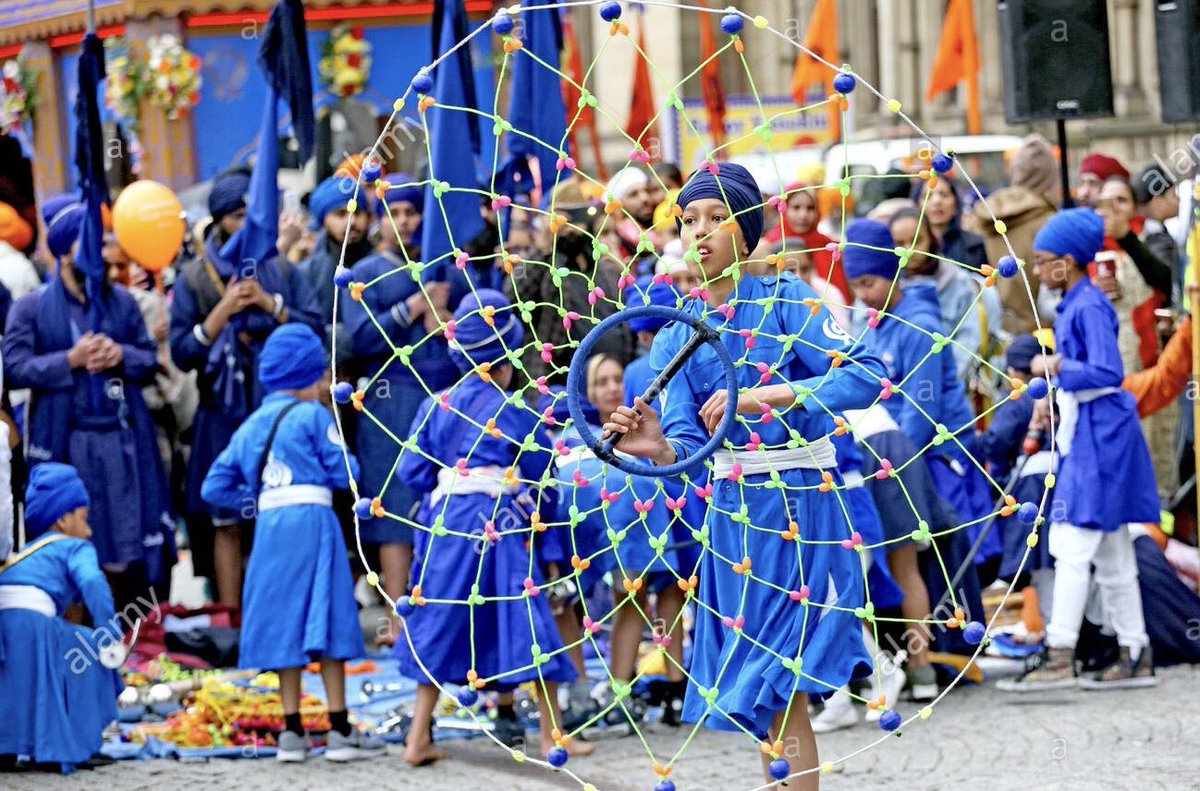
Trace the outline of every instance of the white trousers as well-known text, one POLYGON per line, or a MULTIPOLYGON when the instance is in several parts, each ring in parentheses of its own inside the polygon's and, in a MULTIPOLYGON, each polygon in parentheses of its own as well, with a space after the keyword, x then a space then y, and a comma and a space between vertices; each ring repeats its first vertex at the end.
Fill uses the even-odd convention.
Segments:
POLYGON ((1095 581, 1100 593, 1107 621, 1114 629, 1119 644, 1128 648, 1135 657, 1148 643, 1137 576, 1136 559, 1128 527, 1123 525, 1113 532, 1085 529, 1064 523, 1054 523, 1049 532, 1049 551, 1055 560, 1055 577, 1050 621, 1046 631, 1046 644, 1052 648, 1075 648, 1088 600, 1091 566, 1095 567, 1095 581))

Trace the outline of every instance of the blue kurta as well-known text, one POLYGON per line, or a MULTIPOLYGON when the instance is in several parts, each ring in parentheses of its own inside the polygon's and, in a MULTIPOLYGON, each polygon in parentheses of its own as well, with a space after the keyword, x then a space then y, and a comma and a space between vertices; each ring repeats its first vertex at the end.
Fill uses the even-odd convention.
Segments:
POLYGON ((1056 351, 1064 357, 1055 385, 1068 393, 1084 393, 1101 388, 1117 388, 1117 391, 1080 404, 1074 438, 1057 477, 1052 512, 1054 520, 1085 528, 1111 531, 1125 523, 1159 522, 1159 504, 1153 466, 1138 420, 1134 396, 1121 388, 1124 374, 1117 343, 1118 319, 1112 304, 1104 294, 1086 278, 1069 290, 1057 307, 1059 317, 1055 323, 1056 351))
MULTIPOLYGON (((298 667, 321 658, 350 659, 363 655, 364 649, 347 552, 338 520, 330 505, 298 504, 258 511, 254 544, 244 582, 239 667, 271 669, 298 667)), ((350 484, 341 440, 330 413, 317 402, 303 402, 285 416, 279 426, 262 477, 262 492, 300 485, 345 489, 350 484)), ((210 469, 201 493, 207 502, 250 518, 255 514, 259 487, 254 480, 267 436, 280 411, 296 398, 277 392, 266 397, 261 407, 245 421, 210 469)), ((351 472, 358 473, 357 460, 350 456, 351 472)))
POLYGON ((59 279, 19 299, 10 314, 2 346, 6 388, 30 388, 28 459, 32 466, 47 460, 71 464, 80 474, 91 499, 89 522, 94 532, 92 540, 101 564, 116 571, 138 561, 145 564, 149 582, 158 582, 168 572, 162 563, 164 543, 172 547, 174 525, 161 457, 151 414, 142 396, 142 387, 152 382, 158 367, 155 343, 149 339, 136 301, 122 286, 109 286, 103 297, 103 332, 123 348, 123 360, 117 367, 93 376, 84 368, 72 369, 66 358, 71 347, 92 326, 88 307, 69 293, 59 279))
MULTIPOLYGON (((26 755, 39 762, 61 763, 67 771, 100 750, 103 729, 117 717, 116 699, 122 688, 119 674, 99 663, 96 650, 119 640, 122 627, 109 630, 107 635, 26 609, 0 610, 0 688, 3 692, 4 727, 0 727, 0 755, 26 755)), ((91 542, 76 538, 66 538, 52 542, 0 574, 0 585, 35 586, 49 595, 59 616, 73 603, 83 601, 97 629, 115 624, 113 598, 91 542)), ((38 541, 47 541, 52 533, 38 541)))
MULTIPOLYGON (((365 392, 364 407, 402 441, 422 401, 432 392, 437 392, 453 384, 460 375, 448 356, 447 343, 442 335, 427 336, 423 320, 409 321, 405 301, 420 289, 409 272, 394 271, 406 262, 391 252, 368 256, 352 268, 354 282, 370 283, 383 277, 362 292, 362 303, 344 299, 342 309, 353 358, 369 378, 379 376, 365 392), (393 349, 413 348, 406 364, 394 356, 393 349)), ((370 418, 362 417, 357 421, 356 451, 362 466, 361 488, 368 497, 380 497, 388 513, 409 518, 417 499, 403 478, 392 474, 401 446, 370 418)), ((387 519, 369 518, 360 521, 360 535, 364 544, 412 543, 412 528, 408 523, 387 519)))
MULTIPOLYGON (((860 555, 839 545, 853 533, 837 493, 816 491, 823 479, 821 470, 793 469, 778 473, 782 488, 769 489, 769 475, 745 475, 741 482, 717 480, 705 521, 706 547, 701 562, 696 633, 684 718, 724 730, 735 730, 730 716, 762 738, 773 719, 797 693, 828 694, 872 670, 854 609, 865 603, 865 586, 860 555), (794 520, 805 543, 782 540, 780 535, 794 520), (731 568, 750 556, 753 580, 731 568), (793 601, 786 592, 809 588, 809 604, 793 601), (797 673, 783 665, 799 657, 804 661, 797 673), (701 694, 700 687, 714 691, 714 709, 701 694), (745 620, 737 630, 724 624, 740 617, 745 620), (731 517, 746 513, 746 523, 731 517)), ((811 288, 790 274, 780 277, 742 277, 728 301, 737 311, 729 321, 699 301, 688 301, 683 308, 714 325, 734 359, 744 361, 736 370, 739 388, 760 386, 759 361, 769 366, 769 384, 786 383, 813 391, 804 401, 767 423, 757 416, 743 416, 728 434, 728 441, 743 449, 755 431, 766 449, 784 448, 793 431, 808 442, 828 435, 829 411, 867 407, 876 397, 884 370, 878 358, 856 346, 823 307, 814 316, 801 300, 818 298, 811 288), (847 355, 840 367, 833 368, 827 350, 847 355), (757 331, 753 349, 747 349, 742 329, 757 331)), ((709 437, 698 417, 699 409, 724 382, 715 353, 707 345, 693 355, 672 381, 662 418, 665 434, 682 459, 698 450, 709 437)), ((688 326, 672 323, 658 333, 651 352, 653 367, 661 370, 693 333, 688 326)), ((834 483, 843 483, 835 468, 830 470, 834 483)))
POLYGON ((544 490, 531 489, 532 507, 522 506, 513 493, 450 493, 434 504, 429 496, 438 486, 439 470, 454 469, 462 458, 468 470, 486 467, 513 468, 521 480, 539 482, 554 477, 549 438, 532 408, 509 403, 497 386, 470 375, 449 391, 447 410, 435 398, 424 401, 411 427, 417 449, 403 455, 397 472, 423 497, 422 528, 415 533, 412 580, 428 603, 415 607, 407 619, 407 639, 398 639, 395 651, 405 676, 427 683, 426 671, 439 683, 463 683, 472 669, 483 679, 498 678, 488 689, 507 689, 540 676, 548 681, 570 681, 576 674, 565 652, 545 595, 524 596, 526 578, 543 585, 542 575, 526 542, 533 541, 535 554, 545 534, 530 530, 531 508, 553 513, 544 490), (533 667, 533 646, 551 658, 538 668, 533 667), (501 537, 493 542, 484 537, 489 522, 501 537), (473 594, 485 598, 483 603, 467 601, 473 594), (486 429, 490 420, 499 436, 486 429))

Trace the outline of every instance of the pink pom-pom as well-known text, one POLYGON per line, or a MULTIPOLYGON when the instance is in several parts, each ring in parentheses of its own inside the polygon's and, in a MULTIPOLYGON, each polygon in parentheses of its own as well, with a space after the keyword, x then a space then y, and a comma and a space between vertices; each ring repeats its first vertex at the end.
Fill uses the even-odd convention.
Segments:
POLYGON ((525 593, 530 596, 536 596, 540 594, 540 590, 532 578, 526 577, 523 583, 525 593))
POLYGON ((884 480, 888 478, 893 467, 892 463, 886 457, 879 460, 880 469, 876 471, 874 475, 877 480, 884 480))

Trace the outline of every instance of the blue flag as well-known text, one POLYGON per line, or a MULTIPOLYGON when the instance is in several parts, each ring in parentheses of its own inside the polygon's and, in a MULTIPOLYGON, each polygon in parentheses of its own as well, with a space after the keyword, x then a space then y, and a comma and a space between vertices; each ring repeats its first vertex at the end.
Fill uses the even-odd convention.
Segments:
POLYGON ((534 60, 531 54, 555 69, 560 68, 560 54, 562 47, 562 29, 558 9, 538 9, 545 3, 522 0, 523 41, 524 49, 510 57, 512 72, 509 119, 514 128, 530 136, 509 133, 508 144, 510 154, 535 158, 538 162, 543 192, 548 192, 555 184, 558 149, 566 146, 566 121, 561 79, 559 74, 534 60))
MULTIPOLYGON (((458 109, 448 109, 440 105, 476 108, 473 76, 468 49, 463 47, 436 67, 433 73, 432 95, 438 104, 426 111, 431 153, 428 176, 432 181, 447 182, 453 189, 437 197, 432 184, 426 186, 424 215, 422 228, 421 255, 426 263, 442 259, 433 271, 435 276, 444 269, 444 263, 453 249, 461 249, 483 231, 484 223, 481 214, 481 195, 457 190, 478 188, 479 134, 477 116, 458 109)), ((461 0, 448 0, 441 8, 440 25, 435 53, 440 54, 449 50, 466 36, 467 17, 461 0)))
POLYGON ((75 157, 82 203, 86 209, 80 232, 78 252, 75 258, 75 268, 86 277, 91 326, 94 332, 101 332, 103 294, 107 281, 107 268, 102 256, 103 230, 101 206, 109 201, 104 165, 103 135, 100 118, 98 93, 99 83, 106 77, 103 44, 94 33, 88 33, 84 39, 78 65, 78 89, 74 110, 76 123, 75 138, 75 157))

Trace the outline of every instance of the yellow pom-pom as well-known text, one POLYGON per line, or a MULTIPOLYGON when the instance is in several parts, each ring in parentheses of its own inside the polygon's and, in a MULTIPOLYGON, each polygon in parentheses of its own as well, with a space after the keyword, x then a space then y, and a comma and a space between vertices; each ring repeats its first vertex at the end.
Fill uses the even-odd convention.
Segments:
POLYGON ((348 213, 353 214, 357 211, 357 200, 354 198, 352 198, 347 201, 346 209, 348 213))
POLYGON ((820 771, 824 774, 831 774, 834 770, 834 763, 829 761, 828 761, 821 764, 820 771))
POLYGON ((1029 535, 1026 540, 1027 545, 1029 548, 1033 548, 1037 546, 1039 539, 1038 533, 1034 532, 1029 535))
POLYGON ((1005 222, 1001 220, 995 220, 994 226, 996 233, 1000 235, 1005 235, 1007 231, 1007 227, 1005 222))
POLYGON ((922 720, 927 720, 932 715, 933 711, 932 707, 926 706, 920 710, 919 715, 922 720))
POLYGON ((512 753, 512 758, 518 763, 522 763, 526 760, 526 755, 523 751, 519 750, 513 750, 512 753))
POLYGON ((900 100, 892 99, 887 101, 887 108, 890 112, 897 113, 901 112, 902 106, 900 100))
POLYGON ((393 108, 395 112, 399 112, 403 109, 405 105, 405 101, 401 98, 396 100, 393 104, 393 108))
POLYGON ((766 17, 761 15, 756 15, 753 20, 753 24, 760 29, 765 29, 769 23, 766 17))
POLYGON ((366 575, 366 581, 369 586, 374 587, 378 586, 379 582, 379 578, 377 572, 373 571, 369 571, 366 575))
POLYGON ((1055 474, 1051 473, 1046 475, 1045 480, 1045 487, 1048 489, 1055 487, 1056 478, 1055 474))
POLYGON ((583 786, 582 791, 597 791, 597 788, 593 785, 589 783, 585 783, 583 786))

